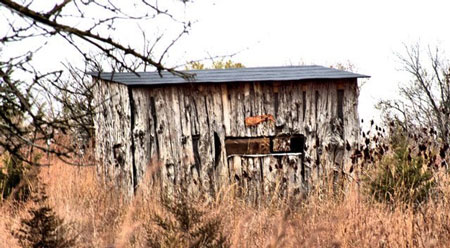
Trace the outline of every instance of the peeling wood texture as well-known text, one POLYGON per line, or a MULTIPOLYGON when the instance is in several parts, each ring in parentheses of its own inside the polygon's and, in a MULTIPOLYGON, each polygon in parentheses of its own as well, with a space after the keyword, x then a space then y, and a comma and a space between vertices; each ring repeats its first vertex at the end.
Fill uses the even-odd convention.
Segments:
POLYGON ((123 190, 125 194, 130 195, 133 193, 133 188, 132 147, 130 100, 127 86, 115 83, 107 83, 99 82, 95 85, 94 98, 98 107, 98 113, 94 118, 96 137, 96 141, 95 154, 101 165, 97 167, 98 173, 102 179, 110 180, 118 187, 123 190))
POLYGON ((313 181, 318 180, 330 171, 347 170, 350 163, 350 156, 344 148, 346 141, 353 146, 356 142, 359 131, 359 125, 357 109, 358 91, 356 79, 340 79, 338 80, 308 80, 289 82, 258 82, 139 87, 130 87, 130 95, 126 86, 110 82, 98 81, 95 99, 100 105, 99 112, 95 119, 96 133, 96 156, 102 163, 97 171, 106 178, 114 181, 130 195, 147 170, 153 166, 160 166, 163 185, 170 192, 174 186, 183 184, 187 185, 190 191, 204 191, 214 196, 222 186, 234 183, 240 187, 240 192, 248 197, 249 201, 260 202, 263 196, 278 194, 281 198, 291 194, 306 193, 313 181), (292 141, 285 137, 303 137, 294 142, 304 142, 304 152, 300 155, 288 155, 272 156, 266 146, 255 145, 240 153, 231 149, 230 142, 234 140, 234 149, 239 149, 239 139, 254 138, 267 142, 267 137, 274 137, 272 147, 275 152, 286 152, 290 150, 292 141), (253 125, 246 125, 246 118, 271 114, 276 121, 263 121, 253 125), (249 157, 244 155, 250 148, 264 155, 259 157, 249 157))

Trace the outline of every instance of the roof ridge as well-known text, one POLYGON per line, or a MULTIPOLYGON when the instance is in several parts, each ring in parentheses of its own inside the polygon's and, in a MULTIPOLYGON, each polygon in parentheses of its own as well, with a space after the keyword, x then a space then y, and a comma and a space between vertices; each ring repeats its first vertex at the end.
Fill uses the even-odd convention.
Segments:
POLYGON ((100 78, 104 80, 117 82, 129 85, 156 85, 173 84, 196 83, 213 83, 236 82, 263 81, 294 81, 312 79, 328 79, 351 78, 367 78, 370 76, 318 65, 300 65, 296 66, 277 66, 255 67, 220 69, 192 70, 181 70, 182 72, 195 74, 195 79, 189 81, 181 77, 174 75, 164 70, 160 75, 157 71, 145 72, 89 72, 88 74, 96 78, 100 78))

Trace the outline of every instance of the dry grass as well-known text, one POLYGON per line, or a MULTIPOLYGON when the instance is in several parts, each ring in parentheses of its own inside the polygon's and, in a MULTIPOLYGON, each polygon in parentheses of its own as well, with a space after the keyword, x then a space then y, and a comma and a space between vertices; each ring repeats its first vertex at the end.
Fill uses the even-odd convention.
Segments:
MULTIPOLYGON (((442 193, 437 201, 428 203, 417 211, 400 207, 391 210, 385 205, 371 202, 359 192, 357 185, 352 185, 344 197, 336 197, 329 193, 314 194, 306 200, 293 206, 283 204, 255 208, 232 196, 232 190, 224 190, 220 198, 203 203, 199 208, 206 211, 209 218, 221 217, 223 227, 232 247, 450 247, 450 189, 448 176, 443 174, 440 183, 442 193)), ((79 234, 78 247, 145 247, 146 228, 155 212, 161 215, 167 214, 159 201, 158 190, 153 186, 140 186, 136 197, 130 204, 123 201, 115 189, 97 183, 95 167, 76 167, 65 165, 59 162, 53 162, 51 166, 42 168, 40 172, 41 182, 45 183, 49 203, 59 216, 63 217, 65 221, 72 224, 75 231, 79 234)), ((9 232, 18 227, 21 217, 26 215, 27 204, 19 206, 5 200, 0 207, 0 247, 17 247, 17 243, 9 232)))

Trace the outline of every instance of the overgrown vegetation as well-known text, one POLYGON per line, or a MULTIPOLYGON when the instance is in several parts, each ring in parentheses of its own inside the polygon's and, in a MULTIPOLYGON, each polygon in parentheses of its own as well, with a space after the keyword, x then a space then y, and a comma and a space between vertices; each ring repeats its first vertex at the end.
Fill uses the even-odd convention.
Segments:
MULTIPOLYGON (((0 188, 1 192, 0 199, 12 198, 12 200, 17 201, 24 201, 28 200, 31 194, 33 189, 37 184, 38 167, 33 167, 19 159, 15 156, 7 153, 4 153, 2 157, 2 163, 0 167, 0 188)), ((40 154, 34 156, 33 161, 38 161, 40 157, 40 154)))
POLYGON ((146 241, 148 247, 190 247, 194 248, 199 247, 228 247, 226 235, 224 235, 222 221, 220 216, 207 217, 205 212, 200 209, 200 202, 196 202, 188 198, 185 193, 180 193, 172 200, 166 197, 162 198, 161 205, 164 211, 164 215, 155 213, 146 227, 147 236, 146 241))
POLYGON ((380 202, 384 202, 395 205, 397 203, 417 206, 427 201, 435 188, 435 184, 432 172, 426 166, 425 160, 424 156, 418 155, 411 152, 410 143, 405 133, 396 130, 390 137, 390 146, 393 151, 380 159, 373 173, 368 173, 366 177, 367 187, 367 191, 376 200, 380 202))
MULTIPOLYGON (((433 173, 439 176, 435 186, 441 193, 437 200, 423 202, 418 212, 411 208, 392 208, 390 203, 368 201, 368 196, 359 190, 356 183, 350 183, 344 198, 337 200, 332 189, 313 194, 296 206, 290 206, 282 204, 255 207, 238 198, 234 198, 230 193, 225 193, 216 199, 188 202, 189 207, 184 206, 181 199, 177 204, 162 201, 157 193, 159 189, 155 184, 144 184, 134 201, 127 203, 120 199, 115 191, 102 185, 97 181, 95 167, 74 167, 55 162, 49 167, 43 167, 39 174, 48 196, 46 203, 54 212, 58 216, 64 217, 65 223, 71 223, 71 228, 66 237, 70 238, 72 233, 78 234, 76 247, 149 247, 149 237, 153 235, 153 242, 163 245, 175 240, 180 241, 179 245, 193 244, 202 235, 195 237, 187 233, 193 233, 201 226, 208 227, 208 222, 215 223, 211 237, 226 237, 228 246, 235 247, 447 247, 450 243, 450 177, 441 169, 433 173), (200 222, 195 220, 198 212, 201 212, 200 222), (176 216, 190 216, 189 218, 176 216)), ((3 201, 0 207, 0 247, 19 247, 19 243, 9 231, 21 228, 21 219, 31 220, 28 204, 20 206, 10 203, 9 199, 3 201)))
POLYGON ((435 135, 440 138, 440 143, 449 145, 450 141, 450 94, 450 63, 448 55, 437 47, 428 46, 427 50, 418 43, 411 45, 405 45, 405 49, 401 53, 397 54, 402 69, 409 77, 411 81, 399 85, 399 97, 395 99, 385 99, 379 102, 378 106, 383 112, 384 118, 388 120, 394 120, 406 130, 410 133, 419 132, 424 128, 431 128, 435 131, 430 135, 435 135))
POLYGON ((32 247, 35 248, 41 247, 56 248, 75 247, 76 242, 76 238, 69 233, 68 226, 64 224, 63 219, 59 218, 50 206, 46 202, 47 196, 43 191, 35 193, 33 201, 35 206, 28 210, 29 216, 28 218, 22 218, 20 227, 17 231, 13 231, 12 235, 17 239, 20 246, 26 248, 32 247))
POLYGON ((0 171, 0 183, 1 195, 3 199, 8 197, 12 193, 14 189, 20 182, 23 175, 25 169, 23 165, 22 161, 18 161, 14 156, 9 156, 6 153, 3 157, 3 167, 0 171))

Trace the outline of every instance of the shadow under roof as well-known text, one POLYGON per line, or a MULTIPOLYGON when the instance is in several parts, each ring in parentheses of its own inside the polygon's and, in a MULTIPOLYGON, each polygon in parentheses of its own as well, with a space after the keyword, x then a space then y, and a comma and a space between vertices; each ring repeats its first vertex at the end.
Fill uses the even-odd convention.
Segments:
POLYGON ((356 78, 368 78, 371 76, 315 65, 310 65, 306 66, 289 66, 267 67, 258 67, 227 69, 216 69, 196 70, 180 71, 189 74, 193 74, 195 77, 188 80, 165 71, 161 72, 161 76, 158 72, 139 72, 135 73, 129 72, 122 73, 110 72, 90 72, 88 74, 96 78, 100 78, 104 80, 120 83, 131 86, 158 85, 183 84, 190 83, 215 83, 238 82, 253 82, 276 81, 289 81, 315 79, 333 79, 356 78))

